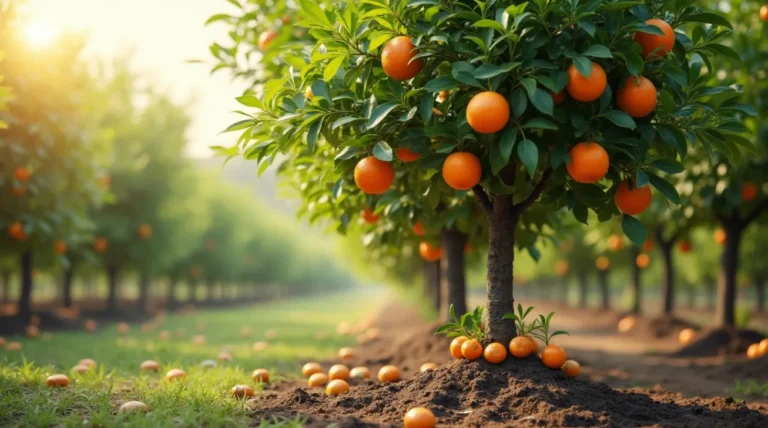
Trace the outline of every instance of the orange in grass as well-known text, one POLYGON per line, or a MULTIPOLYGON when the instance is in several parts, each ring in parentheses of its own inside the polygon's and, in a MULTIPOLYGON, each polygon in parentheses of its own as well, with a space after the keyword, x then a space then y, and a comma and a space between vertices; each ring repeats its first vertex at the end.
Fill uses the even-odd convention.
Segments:
POLYGON ((382 161, 373 156, 368 156, 358 162, 354 170, 354 178, 357 185, 365 194, 381 194, 385 193, 394 181, 395 173, 392 163, 388 162, 382 161))
POLYGON ((607 86, 607 77, 603 68, 598 64, 593 61, 591 74, 587 77, 581 74, 575 64, 570 66, 568 70, 569 81, 566 89, 571 98, 581 102, 590 102, 598 99, 604 92, 607 86))
POLYGON ((252 380, 256 382, 267 383, 270 381, 270 377, 269 373, 266 369, 260 368, 261 369, 256 369, 252 374, 252 380))
POLYGON ((51 388, 67 387, 69 383, 69 379, 66 375, 62 374, 54 374, 56 375, 49 376, 46 380, 46 385, 51 388))
POLYGON ((576 182, 581 183, 589 184, 598 182, 607 174, 610 164, 609 156, 606 150, 600 145, 594 142, 580 142, 569 150, 570 161, 565 165, 569 174, 576 182))
POLYGON ((484 91, 473 96, 467 106, 466 115, 467 122, 474 131, 481 133, 494 133, 503 129, 506 125, 510 116, 510 110, 508 101, 501 94, 491 91, 484 91))
POLYGON ((395 80, 408 80, 416 76, 421 70, 424 64, 420 59, 412 60, 418 53, 411 41, 410 37, 406 36, 398 36, 387 42, 382 50, 381 61, 384 72, 391 78, 395 80))

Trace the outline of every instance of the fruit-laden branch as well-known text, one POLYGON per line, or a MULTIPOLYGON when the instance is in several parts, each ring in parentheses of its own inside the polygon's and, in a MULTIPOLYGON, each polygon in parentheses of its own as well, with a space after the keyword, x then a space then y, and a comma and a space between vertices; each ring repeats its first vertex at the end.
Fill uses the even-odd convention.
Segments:
POLYGON ((743 222, 743 226, 745 227, 758 218, 762 213, 768 209, 768 199, 764 199, 744 218, 743 222))
POLYGON ((539 197, 542 193, 548 181, 553 173, 553 168, 548 168, 543 172, 539 181, 531 192, 526 199, 521 202, 515 206, 518 213, 524 211, 532 205, 539 197))
POLYGON ((472 189, 478 199, 481 206, 484 210, 489 215, 493 213, 493 204, 488 195, 480 185, 475 185, 472 189))

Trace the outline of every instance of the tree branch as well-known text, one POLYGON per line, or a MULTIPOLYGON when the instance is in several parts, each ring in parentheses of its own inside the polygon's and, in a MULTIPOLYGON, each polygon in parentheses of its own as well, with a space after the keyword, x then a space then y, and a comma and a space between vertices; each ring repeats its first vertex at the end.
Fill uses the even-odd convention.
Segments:
POLYGON ((745 227, 758 218, 764 211, 768 210, 768 199, 764 199, 755 207, 753 209, 743 220, 743 227, 745 227))
POLYGON ((518 212, 522 212, 531 206, 539 197, 542 193, 548 181, 554 172, 552 168, 548 168, 543 172, 539 181, 529 195, 521 202, 514 206, 518 212))
POLYGON ((479 184, 473 187, 472 189, 484 211, 490 216, 493 212, 494 208, 493 209, 493 204, 488 195, 479 184))

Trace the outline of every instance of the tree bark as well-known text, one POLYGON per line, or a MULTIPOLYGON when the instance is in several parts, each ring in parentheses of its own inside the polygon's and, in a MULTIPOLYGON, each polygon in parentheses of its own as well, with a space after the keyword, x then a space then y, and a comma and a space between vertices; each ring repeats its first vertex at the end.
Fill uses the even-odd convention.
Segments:
POLYGON ((598 270, 598 277, 601 296, 601 310, 610 310, 610 291, 608 281, 608 269, 604 270, 598 270))
POLYGON ((487 266, 487 319, 486 332, 489 340, 506 344, 510 342, 516 335, 516 328, 513 320, 503 320, 505 314, 514 311, 513 283, 514 246, 516 229, 519 221, 519 213, 515 206, 511 195, 499 195, 494 198, 493 211, 489 213, 489 246, 487 266))
POLYGON ((631 311, 634 314, 639 314, 641 311, 641 273, 641 269, 637 265, 636 261, 637 257, 640 253, 640 248, 632 245, 632 248, 629 252, 631 256, 632 279, 633 299, 633 303, 631 311))
POLYGON ((579 308, 587 308, 588 304, 588 285, 587 276, 585 272, 583 272, 578 274, 579 290, 579 308))
POLYGON ((75 268, 73 264, 69 268, 64 271, 62 288, 63 306, 66 308, 71 308, 73 303, 72 294, 72 285, 74 277, 74 272, 75 268))
POLYGON ((145 313, 147 304, 149 291, 150 275, 146 273, 141 273, 139 280, 139 295, 137 303, 137 308, 140 313, 145 313))
POLYGON ((755 280, 756 300, 756 304, 755 308, 756 312, 760 313, 764 313, 765 309, 765 291, 766 275, 760 274, 756 276, 755 280))
POLYGON ((467 238, 466 234, 456 230, 445 228, 441 232, 441 239, 444 252, 444 257, 442 258, 443 270, 443 275, 447 284, 446 293, 447 306, 445 308, 445 319, 449 319, 448 308, 453 305, 456 316, 459 317, 467 312, 466 295, 466 281, 464 251, 467 242, 467 238))
POLYGON ((0 300, 1 303, 6 303, 10 301, 10 291, 11 271, 3 271, 0 275, 0 279, 2 287, 2 297, 0 300))
POLYGON ((674 310, 674 273, 673 250, 673 242, 669 242, 658 240, 659 247, 661 251, 664 265, 664 271, 662 285, 663 315, 671 315, 674 310))
POLYGON ((440 314, 442 296, 441 294, 440 266, 439 262, 426 262, 425 268, 427 273, 427 281, 428 295, 429 299, 432 303, 433 308, 440 314))
POLYGON ((722 256, 721 267, 719 275, 717 294, 717 303, 715 311, 715 325, 722 328, 735 328, 736 277, 738 269, 739 248, 742 236, 742 229, 739 221, 732 221, 725 223, 725 229, 727 234, 727 238, 722 256))
POLYGON ((118 305, 118 268, 113 266, 107 268, 108 289, 107 306, 107 312, 116 312, 118 305))
POLYGON ((169 277, 168 289, 167 287, 166 307, 169 309, 173 309, 176 305, 177 301, 176 296, 177 278, 173 276, 169 277))
POLYGON ((20 271, 21 289, 17 307, 18 309, 18 315, 23 319, 27 319, 31 313, 31 302, 33 282, 33 256, 31 250, 27 250, 21 255, 20 262, 20 271))

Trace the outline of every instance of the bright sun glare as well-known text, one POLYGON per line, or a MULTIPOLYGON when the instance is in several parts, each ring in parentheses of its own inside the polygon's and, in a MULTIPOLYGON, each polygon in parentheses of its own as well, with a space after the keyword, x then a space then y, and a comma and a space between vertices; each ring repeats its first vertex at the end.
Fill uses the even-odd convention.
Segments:
POLYGON ((39 48, 48 46, 58 37, 59 33, 58 29, 49 23, 42 21, 30 21, 26 26, 24 30, 24 36, 26 40, 31 46, 39 48))

